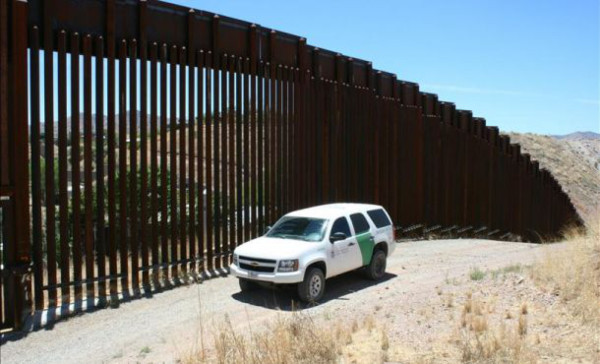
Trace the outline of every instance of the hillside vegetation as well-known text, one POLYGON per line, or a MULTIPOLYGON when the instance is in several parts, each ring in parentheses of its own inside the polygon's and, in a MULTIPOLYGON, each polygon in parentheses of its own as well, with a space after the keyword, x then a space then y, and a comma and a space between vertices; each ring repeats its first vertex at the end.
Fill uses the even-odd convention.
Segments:
POLYGON ((598 222, 597 218, 600 213, 599 203, 600 199, 600 138, 587 137, 579 135, 575 135, 562 138, 526 133, 527 134, 509 133, 512 143, 520 143, 523 153, 529 153, 533 159, 539 161, 540 167, 549 170, 555 177, 569 196, 577 210, 588 226, 598 222))

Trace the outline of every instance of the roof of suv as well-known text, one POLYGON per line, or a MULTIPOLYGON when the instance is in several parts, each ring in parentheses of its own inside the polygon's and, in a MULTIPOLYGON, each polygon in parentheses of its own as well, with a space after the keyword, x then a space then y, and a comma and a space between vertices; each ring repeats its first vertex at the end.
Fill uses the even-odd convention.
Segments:
POLYGON ((354 203, 335 203, 333 204, 320 205, 299 210, 288 213, 287 215, 331 219, 339 216, 375 209, 382 208, 382 206, 370 204, 354 203))

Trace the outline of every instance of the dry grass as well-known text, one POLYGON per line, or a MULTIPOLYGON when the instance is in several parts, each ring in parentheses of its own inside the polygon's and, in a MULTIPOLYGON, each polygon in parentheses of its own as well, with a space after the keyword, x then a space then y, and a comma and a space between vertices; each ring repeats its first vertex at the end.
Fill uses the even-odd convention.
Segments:
POLYGON ((345 330, 324 330, 318 327, 310 316, 299 313, 295 313, 285 318, 280 316, 276 321, 252 332, 236 329, 227 318, 215 335, 214 340, 215 355, 212 361, 219 363, 239 363, 274 364, 279 363, 283 364, 290 363, 331 363, 335 361, 339 354, 342 345, 349 341, 349 336, 344 334, 345 330))
POLYGON ((463 312, 458 330, 459 339, 456 343, 459 347, 462 361, 466 363, 535 363, 535 357, 530 349, 527 338, 526 319, 519 321, 516 327, 501 320, 492 320, 487 304, 476 299, 468 298, 463 306, 463 312))
POLYGON ((600 329, 600 237, 599 224, 596 225, 585 234, 578 230, 573 229, 565 233, 568 245, 564 251, 549 253, 531 270, 532 277, 541 290, 551 293, 556 296, 566 305, 573 316, 578 318, 584 323, 600 329))
POLYGON ((308 314, 294 311, 291 315, 280 315, 277 320, 254 327, 236 326, 226 317, 222 323, 215 328, 212 345, 205 349, 203 344, 179 356, 178 362, 183 364, 214 363, 285 364, 290 363, 364 363, 380 363, 388 359, 388 352, 393 344, 386 327, 379 322, 373 315, 368 315, 359 320, 334 324, 318 321, 308 314))
MULTIPOLYGON (((534 306, 527 300, 519 302, 519 296, 509 298, 516 307, 515 311, 503 310, 503 314, 493 315, 488 303, 482 301, 469 291, 465 297, 457 330, 460 338, 455 344, 460 348, 462 362, 468 363, 533 363, 539 360, 544 362, 551 358, 550 363, 559 358, 586 362, 600 351, 600 346, 590 338, 590 333, 600 333, 600 235, 596 229, 586 233, 576 230, 566 231, 567 243, 565 249, 553 249, 540 261, 528 270, 535 283, 534 290, 551 297, 558 297, 557 305, 533 310, 534 306), (554 334, 546 334, 548 329, 554 334)), ((520 269, 508 269, 511 273, 524 272, 520 269)))

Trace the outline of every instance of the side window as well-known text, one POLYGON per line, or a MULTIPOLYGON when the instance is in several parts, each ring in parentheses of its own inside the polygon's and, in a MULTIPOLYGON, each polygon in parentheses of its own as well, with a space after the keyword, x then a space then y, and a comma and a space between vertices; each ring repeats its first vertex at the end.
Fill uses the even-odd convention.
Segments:
POLYGON ((375 209, 377 210, 372 210, 367 212, 367 213, 377 228, 380 228, 391 225, 391 222, 385 212, 381 209, 375 209))
POLYGON ((363 233, 369 231, 369 225, 366 219, 363 214, 359 213, 357 213, 350 215, 350 216, 355 232, 355 234, 358 235, 363 233))
POLYGON ((344 217, 340 217, 335 221, 331 230, 331 234, 333 234, 339 232, 343 233, 348 237, 352 236, 351 235, 349 225, 346 218, 344 217))

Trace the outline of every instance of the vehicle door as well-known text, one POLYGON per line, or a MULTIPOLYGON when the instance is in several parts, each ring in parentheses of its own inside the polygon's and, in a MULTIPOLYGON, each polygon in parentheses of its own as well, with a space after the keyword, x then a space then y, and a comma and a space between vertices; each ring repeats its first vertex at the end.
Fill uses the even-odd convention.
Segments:
POLYGON ((350 217, 354 231, 354 236, 359 247, 361 259, 360 266, 365 266, 369 264, 373 253, 374 243, 374 237, 371 231, 371 227, 365 216, 361 213, 350 214, 350 217))
POLYGON ((343 216, 335 220, 333 224, 328 238, 330 246, 329 253, 328 276, 333 276, 355 269, 360 266, 361 259, 360 256, 360 250, 356 239, 351 232, 347 217, 343 216), (347 239, 331 242, 330 237, 336 233, 343 233, 347 239))

